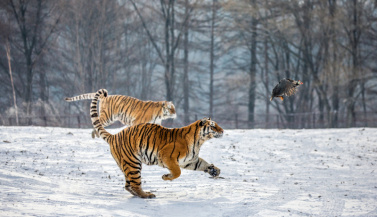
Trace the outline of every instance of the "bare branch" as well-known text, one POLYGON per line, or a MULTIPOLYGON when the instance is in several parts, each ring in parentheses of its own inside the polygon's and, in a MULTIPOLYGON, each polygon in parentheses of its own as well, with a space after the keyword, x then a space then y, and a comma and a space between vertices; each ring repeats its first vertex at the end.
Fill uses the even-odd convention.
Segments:
POLYGON ((160 50, 155 41, 146 25, 146 24, 135 3, 134 0, 130 0, 130 1, 132 4, 141 21, 144 28, 147 33, 148 36, 153 46, 158 54, 159 57, 162 63, 165 64, 166 61, 160 50))

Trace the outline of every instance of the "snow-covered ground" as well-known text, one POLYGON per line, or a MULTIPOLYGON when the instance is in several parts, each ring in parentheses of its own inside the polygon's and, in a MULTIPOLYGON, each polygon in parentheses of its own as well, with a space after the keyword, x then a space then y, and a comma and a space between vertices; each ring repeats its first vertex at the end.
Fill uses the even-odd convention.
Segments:
MULTIPOLYGON (((33 127, 0 127, 0 216, 7 216, 145 216, 308 216, 377 216, 377 129, 369 128, 306 130, 226 130, 223 138, 210 140, 202 146, 200 156, 221 169, 221 175, 225 179, 210 179, 207 173, 183 170, 181 177, 173 181, 163 181, 160 177, 168 171, 160 167, 144 165, 142 173, 144 191, 152 191, 157 197, 153 199, 141 199, 133 196, 124 190, 124 177, 110 154, 107 143, 100 139, 92 139, 90 135, 91 129, 73 129, 33 127)), ((109 131, 115 134, 116 128, 109 131)))

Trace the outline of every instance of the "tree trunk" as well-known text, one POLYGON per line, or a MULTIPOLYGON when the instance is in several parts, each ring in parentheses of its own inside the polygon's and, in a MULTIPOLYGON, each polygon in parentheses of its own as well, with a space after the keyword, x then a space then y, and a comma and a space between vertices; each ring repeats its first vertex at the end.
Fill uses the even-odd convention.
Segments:
POLYGON ((215 4, 216 0, 213 0, 212 3, 212 13, 211 26, 210 45, 210 74, 209 93, 209 117, 213 118, 213 102, 214 86, 213 88, 214 82, 214 57, 215 59, 214 50, 214 41, 215 27, 216 11, 215 4))
POLYGON ((42 102, 41 109, 41 116, 45 116, 46 114, 45 106, 48 101, 47 87, 46 83, 47 84, 46 78, 45 71, 42 70, 39 75, 39 79, 40 93, 40 98, 42 102))
POLYGON ((357 0, 353 0, 353 25, 350 37, 351 47, 352 63, 352 67, 351 74, 349 77, 350 81, 347 88, 348 88, 347 114, 347 126, 350 127, 355 127, 356 122, 355 103, 356 100, 354 96, 354 92, 357 86, 357 80, 356 80, 359 68, 358 49, 359 41, 358 41, 360 34, 359 30, 357 6, 357 0))
POLYGON ((269 60, 268 51, 268 43, 267 36, 264 41, 264 48, 265 56, 264 54, 265 62, 264 66, 265 70, 265 76, 266 94, 266 101, 265 99, 266 105, 266 114, 265 118, 266 126, 264 127, 268 128, 269 119, 270 107, 270 102, 269 98, 270 94, 268 87, 269 87, 269 75, 268 58, 269 60))
MULTIPOLYGON (((249 90, 248 111, 248 127, 253 129, 255 125, 254 120, 255 105, 256 93, 256 72, 257 56, 256 52, 257 46, 257 19, 254 17, 252 17, 251 26, 251 32, 252 30, 251 36, 250 63, 250 69, 249 73, 250 79, 249 90)), ((253 5, 255 5, 255 0, 253 0, 253 5)))
MULTIPOLYGON (((184 117, 184 123, 185 125, 190 123, 189 104, 189 93, 190 87, 188 73, 188 69, 189 61, 188 63, 189 46, 188 48, 189 41, 188 36, 189 38, 189 23, 187 20, 184 24, 184 45, 183 43, 184 49, 184 65, 183 86, 183 91, 184 99, 183 103, 184 117)), ((188 0, 185 0, 185 16, 188 20, 189 10, 189 4, 188 0)))
POLYGON ((18 112, 16 96, 15 91, 12 72, 11 66, 11 62, 10 47, 8 40, 6 46, 6 50, 8 65, 9 73, 11 82, 13 97, 13 101, 15 109, 16 123, 18 127, 19 124, 18 112))
POLYGON ((25 54, 25 56, 27 60, 26 64, 27 66, 27 72, 26 70, 27 76, 25 97, 26 109, 26 114, 28 117, 28 125, 30 125, 32 124, 31 117, 30 119, 32 112, 32 105, 31 107, 32 101, 32 93, 33 75, 33 69, 32 65, 31 54, 25 54))
POLYGON ((338 62, 337 51, 338 53, 337 46, 335 27, 336 5, 337 5, 336 0, 329 0, 329 9, 331 18, 330 29, 330 33, 332 48, 332 59, 331 70, 332 74, 331 78, 333 87, 333 92, 331 98, 332 110, 331 127, 338 127, 338 123, 339 101, 339 70, 337 66, 338 62))

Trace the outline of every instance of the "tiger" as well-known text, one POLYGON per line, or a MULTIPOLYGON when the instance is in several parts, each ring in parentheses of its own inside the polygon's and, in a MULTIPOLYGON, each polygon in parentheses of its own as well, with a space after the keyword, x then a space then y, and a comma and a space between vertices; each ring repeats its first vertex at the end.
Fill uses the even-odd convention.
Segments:
MULTIPOLYGON (((101 123, 104 127, 108 126, 117 121, 119 121, 124 125, 133 126, 142 123, 155 123, 161 125, 162 120, 172 118, 172 119, 176 118, 176 112, 174 104, 170 101, 144 101, 137 99, 133 97, 121 95, 112 95, 107 97, 100 101, 100 116, 99 118, 101 123)), ((69 98, 64 99, 69 102, 87 99, 93 99, 96 93, 89 93, 69 98)), ((92 132, 92 138, 99 137, 98 131, 94 130, 92 132)))
POLYGON ((141 186, 141 174, 142 164, 151 165, 157 165, 167 169, 171 172, 162 176, 162 180, 173 180, 179 177, 181 173, 181 168, 191 170, 202 171, 217 179, 220 173, 220 169, 212 164, 210 164, 198 156, 201 147, 205 141, 214 138, 219 138, 223 136, 224 130, 215 122, 208 118, 204 118, 182 128, 166 128, 160 125, 149 123, 140 124, 126 128, 114 135, 106 131, 98 117, 97 108, 98 99, 103 100, 107 97, 107 91, 104 89, 99 89, 91 103, 90 113, 93 126, 99 133, 100 137, 106 141, 110 147, 110 151, 117 164, 125 176, 125 189, 133 195, 142 198, 153 198, 156 196, 149 192, 144 192, 141 186))

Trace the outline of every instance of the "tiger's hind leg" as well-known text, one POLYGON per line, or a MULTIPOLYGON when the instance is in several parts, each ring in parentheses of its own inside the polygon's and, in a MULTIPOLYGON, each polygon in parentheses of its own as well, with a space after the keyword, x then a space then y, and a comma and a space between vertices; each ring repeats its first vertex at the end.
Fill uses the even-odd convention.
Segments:
MULTIPOLYGON (((138 192, 135 192, 131 185, 131 183, 126 177, 126 182, 125 189, 130 193, 135 196, 140 196, 136 193, 138 192)), ((145 192, 148 196, 144 198, 154 198, 155 196, 155 195, 149 192, 145 192)))
POLYGON ((141 183, 141 170, 136 167, 126 166, 125 170, 124 171, 126 181, 125 188, 125 189, 133 195, 136 196, 143 198, 155 198, 155 195, 149 192, 145 192, 142 190, 141 183))
POLYGON ((133 195, 135 196, 139 196, 132 190, 130 183, 130 182, 126 177, 126 182, 125 189, 133 195))

